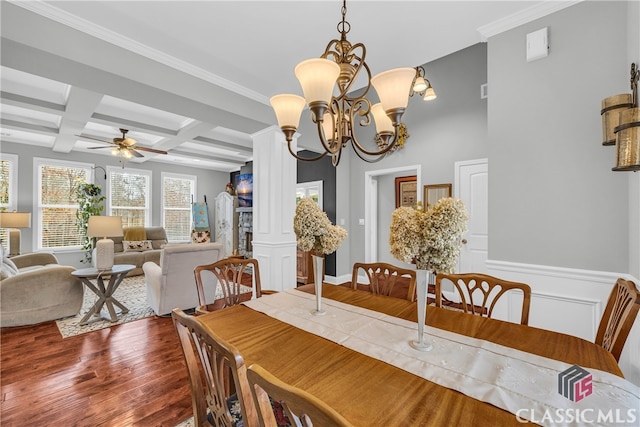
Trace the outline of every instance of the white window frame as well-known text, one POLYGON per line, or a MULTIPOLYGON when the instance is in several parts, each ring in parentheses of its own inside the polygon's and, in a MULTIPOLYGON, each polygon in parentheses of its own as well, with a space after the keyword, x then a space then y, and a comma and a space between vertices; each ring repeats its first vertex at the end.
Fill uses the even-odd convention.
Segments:
POLYGON ((143 175, 147 177, 148 181, 148 187, 146 197, 145 215, 144 226, 147 227, 151 225, 152 189, 152 171, 148 170, 127 168, 123 170, 121 167, 111 166, 107 166, 107 204, 106 209, 107 215, 111 216, 112 214, 113 207, 112 203, 113 199, 111 196, 112 192, 112 173, 143 175))
POLYGON ((296 183, 296 195, 298 191, 302 191, 306 194, 304 197, 309 197, 309 190, 317 190, 318 194, 318 204, 321 209, 323 209, 323 180, 319 180, 317 181, 312 181, 300 183, 296 183))
MULTIPOLYGON (((161 219, 163 226, 166 230, 165 215, 164 193, 165 178, 170 178, 187 180, 192 181, 193 185, 191 197, 192 203, 197 196, 197 176, 193 175, 181 174, 169 172, 161 172, 161 214, 162 218, 161 219)), ((186 242, 191 240, 190 236, 186 236, 185 240, 179 240, 173 242, 186 242)), ((190 228, 193 229, 193 217, 190 213, 190 228)), ((187 208, 191 211, 191 205, 187 208)))
MULTIPOLYGON (((19 156, 14 154, 0 153, 0 161, 7 161, 9 164, 9 171, 8 202, 7 204, 0 203, 0 208, 8 212, 15 211, 17 210, 17 194, 18 166, 19 156)), ((8 249, 8 229, 2 229, 2 243, 7 251, 8 249)))
MULTIPOLYGON (((87 170, 88 183, 94 183, 94 164, 82 162, 69 161, 45 158, 39 158, 33 157, 34 184, 33 199, 34 212, 32 212, 32 226, 35 230, 34 236, 35 242, 35 251, 50 250, 53 248, 43 248, 42 243, 43 236, 41 227, 42 223, 41 216, 42 207, 41 187, 42 189, 41 170, 41 166, 52 166, 76 168, 82 168, 87 170)), ((61 246, 55 247, 55 252, 66 252, 75 251, 81 249, 81 245, 76 245, 72 246, 61 246)), ((68 206, 78 208, 77 202, 75 205, 68 206)))

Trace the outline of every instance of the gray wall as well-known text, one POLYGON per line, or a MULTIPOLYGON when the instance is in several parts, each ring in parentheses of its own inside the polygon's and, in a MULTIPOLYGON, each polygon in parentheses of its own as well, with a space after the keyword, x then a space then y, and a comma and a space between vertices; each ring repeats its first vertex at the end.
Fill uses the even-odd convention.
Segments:
POLYGON ((626 49, 626 2, 589 2, 582 3, 488 39, 489 106, 488 116, 489 140, 489 259, 594 270, 629 272, 628 241, 628 173, 610 171, 614 161, 614 147, 601 146, 601 99, 615 94, 627 92, 629 66, 626 49), (547 58, 528 63, 525 59, 525 34, 549 26, 550 52, 547 58))
MULTIPOLYGON (((48 148, 2 142, 0 149, 4 153, 18 155, 18 210, 33 212, 34 196, 34 185, 33 158, 36 157, 92 163, 96 166, 120 166, 115 157, 72 152, 73 153, 60 153, 54 152, 48 148)), ((197 179, 197 201, 203 201, 206 195, 209 206, 210 224, 214 224, 214 207, 213 203, 215 196, 224 190, 229 176, 227 172, 208 171, 203 169, 175 166, 165 163, 148 161, 140 164, 127 163, 131 168, 148 170, 152 170, 152 181, 151 210, 152 216, 151 225, 161 225, 161 172, 168 172, 195 175, 197 179)), ((64 253, 57 252, 56 255, 61 263, 81 268, 87 266, 79 261, 83 258, 80 251, 64 253)), ((34 245, 34 229, 21 229, 21 252, 32 252, 34 245)), ((98 168, 95 172, 95 183, 103 187, 103 194, 107 194, 103 171, 98 168)))

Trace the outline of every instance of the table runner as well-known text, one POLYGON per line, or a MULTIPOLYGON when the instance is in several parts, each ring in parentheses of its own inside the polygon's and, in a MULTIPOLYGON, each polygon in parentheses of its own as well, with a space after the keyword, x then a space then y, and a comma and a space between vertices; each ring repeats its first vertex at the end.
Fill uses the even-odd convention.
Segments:
POLYGON ((425 325, 425 340, 433 345, 431 352, 420 352, 409 346, 409 341, 417 339, 417 324, 378 312, 323 298, 323 304, 327 313, 324 317, 311 314, 315 307, 315 296, 294 290, 288 290, 243 303, 248 307, 303 330, 325 338, 365 355, 380 360, 440 385, 457 391, 543 425, 578 425, 585 421, 594 421, 593 425, 606 425, 611 422, 639 419, 640 391, 638 387, 626 380, 609 373, 593 369, 587 370, 592 376, 593 393, 576 403, 558 393, 558 374, 571 367, 567 363, 535 355, 486 341, 430 327, 425 325))

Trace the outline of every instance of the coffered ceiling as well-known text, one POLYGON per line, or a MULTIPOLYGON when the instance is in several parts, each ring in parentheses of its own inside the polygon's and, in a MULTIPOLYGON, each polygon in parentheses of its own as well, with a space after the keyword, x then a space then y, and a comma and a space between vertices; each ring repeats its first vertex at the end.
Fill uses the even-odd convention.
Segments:
MULTIPOLYGON (((144 157, 126 162, 157 161, 222 171, 233 171, 252 158, 252 134, 277 123, 268 101, 271 96, 281 92, 302 93, 292 71, 300 60, 320 56, 330 39, 339 37, 336 27, 341 18, 341 1, 11 1, 1 0, 0 141, 26 144, 61 153, 88 152, 97 157, 113 155, 104 143, 77 135, 109 140, 121 136, 119 128, 126 128, 138 145, 168 151, 167 156, 143 151, 144 157)), ((347 20, 351 24, 350 41, 366 43, 367 61, 373 74, 390 68, 420 65, 482 41, 487 37, 575 3, 571 1, 350 1, 347 5, 347 20)))

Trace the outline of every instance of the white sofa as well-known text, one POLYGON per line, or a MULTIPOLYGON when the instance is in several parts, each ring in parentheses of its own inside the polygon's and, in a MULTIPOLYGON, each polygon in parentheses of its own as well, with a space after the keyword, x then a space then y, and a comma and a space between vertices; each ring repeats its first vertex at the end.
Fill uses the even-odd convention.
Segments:
MULTIPOLYGON (((175 308, 188 309, 196 307, 199 303, 194 273, 194 268, 198 265, 209 264, 221 259, 223 246, 220 242, 205 243, 165 244, 161 252, 160 259, 160 266, 153 262, 145 262, 142 267, 144 272, 147 289, 147 301, 157 315, 167 315, 175 308)), ((208 298, 214 299, 217 283, 212 274, 205 282, 205 291, 208 298)))

